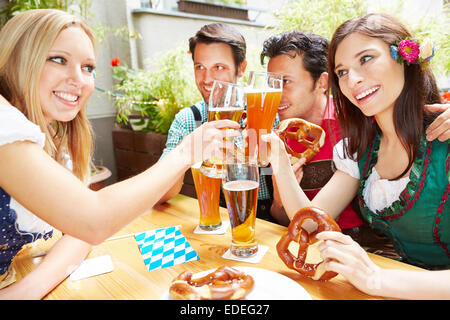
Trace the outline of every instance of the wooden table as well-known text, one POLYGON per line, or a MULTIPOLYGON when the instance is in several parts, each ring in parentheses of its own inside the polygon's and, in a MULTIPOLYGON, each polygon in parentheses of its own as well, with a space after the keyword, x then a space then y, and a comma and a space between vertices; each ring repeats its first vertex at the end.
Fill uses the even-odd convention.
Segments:
MULTIPOLYGON (((197 200, 179 194, 165 204, 156 206, 124 228, 114 236, 130 234, 169 226, 180 225, 180 230, 199 256, 199 260, 152 271, 147 270, 134 237, 132 236, 106 241, 99 245, 94 247, 87 258, 91 258, 107 254, 111 256, 115 269, 109 273, 77 281, 65 280, 44 298, 47 299, 159 299, 168 289, 173 278, 183 271, 190 271, 195 273, 224 265, 253 267, 262 268, 277 272, 290 278, 297 282, 306 289, 313 299, 381 299, 363 293, 350 284, 346 279, 339 275, 330 281, 322 282, 311 280, 286 267, 277 254, 275 246, 286 228, 282 226, 257 219, 256 226, 256 236, 258 243, 270 247, 260 263, 254 264, 228 260, 221 257, 229 248, 231 241, 231 234, 230 227, 224 235, 205 235, 192 233, 199 221, 199 210, 197 200)), ((47 251, 58 237, 54 239, 40 242, 25 250, 16 257, 13 263, 19 279, 32 270, 43 259, 32 257, 38 252, 47 251)), ((416 267, 369 253, 370 258, 380 267, 410 270, 421 270, 416 267)), ((229 221, 228 214, 226 208, 221 208, 222 220, 229 221)))

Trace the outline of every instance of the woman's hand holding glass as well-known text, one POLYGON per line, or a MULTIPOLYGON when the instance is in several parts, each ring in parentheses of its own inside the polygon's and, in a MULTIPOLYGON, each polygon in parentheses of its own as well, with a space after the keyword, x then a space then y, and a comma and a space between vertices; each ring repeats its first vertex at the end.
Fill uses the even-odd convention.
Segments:
POLYGON ((240 135, 239 130, 240 126, 238 122, 230 120, 218 120, 205 123, 196 129, 189 135, 184 138, 180 144, 180 149, 182 156, 182 158, 189 167, 198 162, 215 157, 224 158, 226 150, 230 150, 234 149, 233 138, 240 135))
POLYGON ((276 133, 272 132, 261 136, 261 140, 262 140, 268 144, 267 149, 268 161, 270 162, 272 169, 275 174, 279 173, 280 169, 292 168, 290 162, 290 157, 286 150, 285 146, 283 142, 276 133))

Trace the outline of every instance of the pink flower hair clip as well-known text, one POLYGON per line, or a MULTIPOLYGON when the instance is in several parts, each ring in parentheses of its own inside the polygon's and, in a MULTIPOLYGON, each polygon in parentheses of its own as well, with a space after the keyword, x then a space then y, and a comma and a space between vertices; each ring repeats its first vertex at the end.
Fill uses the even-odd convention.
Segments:
POLYGON ((431 60, 435 53, 435 49, 432 43, 429 39, 425 39, 422 44, 419 45, 416 41, 407 38, 402 40, 395 45, 390 45, 390 53, 393 59, 400 63, 406 62, 407 66, 412 63, 417 64, 422 64, 427 63, 431 60))

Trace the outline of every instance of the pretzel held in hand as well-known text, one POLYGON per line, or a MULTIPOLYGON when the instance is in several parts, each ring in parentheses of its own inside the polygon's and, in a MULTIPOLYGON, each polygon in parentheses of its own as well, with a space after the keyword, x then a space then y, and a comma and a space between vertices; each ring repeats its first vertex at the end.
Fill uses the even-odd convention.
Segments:
POLYGON ((293 164, 303 157, 306 158, 306 163, 310 162, 316 155, 324 144, 326 134, 324 130, 319 126, 299 118, 289 118, 281 121, 275 131, 276 133, 284 143, 287 151, 293 158, 291 158, 291 164, 293 164), (304 152, 300 153, 294 151, 288 144, 288 139, 292 139, 295 140, 307 148, 304 152), (287 131, 291 128, 296 128, 296 131, 287 131))
POLYGON ((196 279, 192 279, 192 272, 184 272, 174 279, 170 288, 169 293, 172 298, 178 300, 235 300, 242 299, 253 289, 254 281, 251 276, 230 267, 224 266, 217 269, 213 272, 201 278, 196 279))
POLYGON ((322 231, 341 231, 337 224, 327 213, 320 209, 315 207, 305 207, 298 211, 290 223, 287 231, 282 237, 277 244, 277 251, 279 256, 288 267, 315 280, 329 280, 337 275, 337 273, 330 271, 323 272, 323 262, 316 264, 312 264, 306 263, 307 250, 310 244, 313 244, 319 240, 315 236, 322 231), (311 219, 318 224, 318 229, 310 234, 302 228, 302 224, 307 219, 311 219), (288 247, 292 240, 299 243, 298 256, 296 257, 291 254, 288 247))

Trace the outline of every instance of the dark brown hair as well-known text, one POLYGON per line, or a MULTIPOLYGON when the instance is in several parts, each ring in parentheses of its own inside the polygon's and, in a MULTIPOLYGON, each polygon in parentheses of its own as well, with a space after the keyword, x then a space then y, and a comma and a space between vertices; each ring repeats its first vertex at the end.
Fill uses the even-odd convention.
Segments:
POLYGON ((204 25, 195 35, 189 39, 189 49, 192 54, 192 59, 194 59, 194 55, 196 44, 199 43, 209 44, 214 43, 223 43, 228 44, 231 48, 233 56, 235 66, 237 75, 239 65, 245 60, 246 54, 246 42, 243 36, 234 28, 226 24, 218 23, 214 23, 212 24, 204 25))
MULTIPOLYGON (((344 96, 339 87, 338 78, 334 71, 335 67, 335 56, 337 48, 347 35, 357 33, 371 37, 380 39, 389 46, 395 44, 411 35, 405 27, 395 17, 385 14, 374 13, 362 17, 348 20, 337 28, 330 43, 328 56, 329 64, 328 68, 329 78, 329 83, 334 99, 336 113, 341 127, 342 137, 348 138, 348 142, 344 149, 346 156, 352 158, 353 154, 357 153, 357 160, 361 159, 375 135, 380 130, 376 122, 372 121, 372 117, 367 117, 344 96)), ((409 171, 418 152, 419 143, 426 127, 437 115, 424 109, 424 104, 440 103, 439 92, 433 75, 430 69, 417 64, 404 65, 404 73, 405 83, 403 89, 395 103, 393 119, 396 132, 408 153, 409 161, 407 168, 395 179, 399 179, 409 171)))
POLYGON ((296 54, 301 55, 304 68, 309 72, 314 82, 318 79, 323 72, 327 72, 327 59, 329 40, 322 36, 313 34, 306 34, 301 31, 292 31, 290 32, 285 32, 271 37, 264 41, 263 49, 260 55, 261 64, 264 65, 264 58, 266 57, 273 58, 282 54, 288 55, 289 57, 294 58, 296 54))

